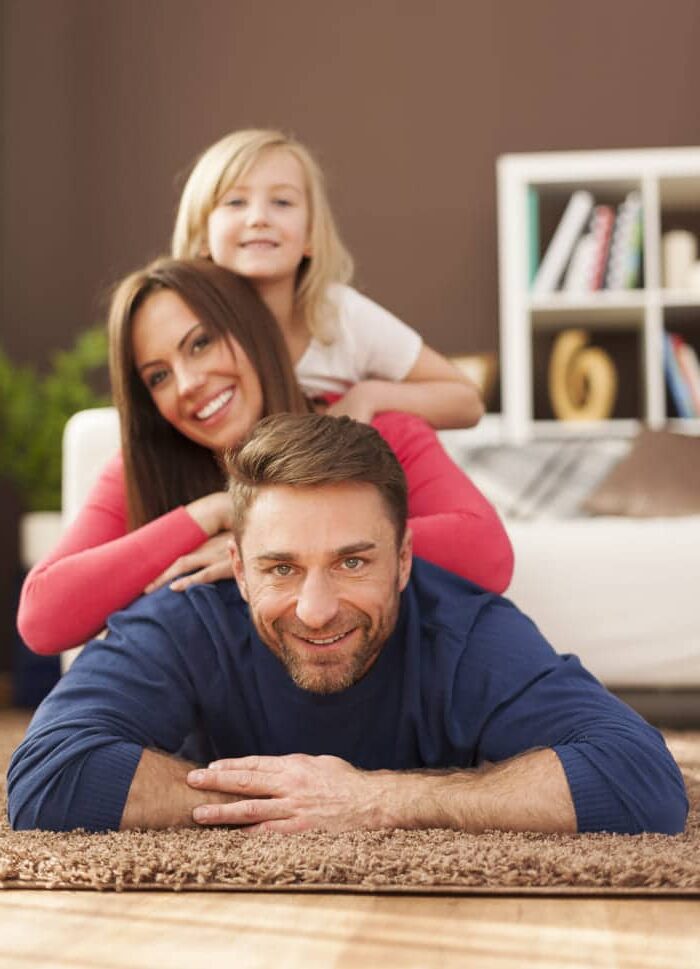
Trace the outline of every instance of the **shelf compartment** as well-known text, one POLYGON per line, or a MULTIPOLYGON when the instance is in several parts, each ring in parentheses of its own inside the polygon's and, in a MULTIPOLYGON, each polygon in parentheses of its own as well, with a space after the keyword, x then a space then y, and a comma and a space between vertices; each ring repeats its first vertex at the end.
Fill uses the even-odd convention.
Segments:
MULTIPOLYGON (((611 358, 616 368, 618 385, 615 405, 610 419, 599 423, 621 421, 638 421, 639 415, 645 412, 643 373, 643 335, 640 325, 626 327, 601 325, 598 320, 592 322, 589 316, 588 324, 582 327, 590 334, 590 346, 602 348, 611 358)), ((550 402, 548 372, 553 345, 558 333, 557 329, 538 329, 533 330, 532 384, 533 388, 533 416, 536 421, 548 421, 570 425, 581 430, 584 422, 557 420, 550 402)), ((570 328, 560 326, 558 330, 570 328)))
POLYGON ((660 177, 659 182, 659 195, 661 214, 688 211, 700 214, 700 175, 675 176, 670 178, 660 177))

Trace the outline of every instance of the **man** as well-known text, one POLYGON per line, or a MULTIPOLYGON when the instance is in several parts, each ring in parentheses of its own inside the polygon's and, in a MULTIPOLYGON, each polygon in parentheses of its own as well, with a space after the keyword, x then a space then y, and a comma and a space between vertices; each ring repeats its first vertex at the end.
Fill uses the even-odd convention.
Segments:
POLYGON ((11 763, 8 780, 10 818, 15 828, 104 829, 221 823, 282 832, 321 829, 446 827, 476 832, 491 828, 553 832, 598 831, 680 833, 688 806, 682 778, 660 735, 586 673, 574 656, 557 656, 536 629, 510 602, 419 560, 412 564, 403 473, 391 450, 371 428, 345 418, 281 415, 263 421, 229 463, 236 524, 232 563, 236 580, 147 596, 112 620, 105 640, 92 642, 37 712, 11 763), (173 755, 195 731, 206 741, 208 766, 202 768, 173 755))

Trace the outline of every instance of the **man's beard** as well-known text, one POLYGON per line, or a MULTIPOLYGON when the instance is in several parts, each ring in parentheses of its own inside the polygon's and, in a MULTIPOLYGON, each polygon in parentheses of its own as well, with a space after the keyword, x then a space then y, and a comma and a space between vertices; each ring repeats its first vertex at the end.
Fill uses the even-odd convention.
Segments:
POLYGON ((283 664, 295 684, 301 689, 318 694, 329 694, 343 691, 358 682, 373 665, 396 624, 398 614, 400 590, 397 579, 392 598, 387 609, 380 615, 374 629, 369 615, 357 609, 346 609, 334 622, 335 630, 309 630, 280 617, 271 624, 276 637, 274 643, 257 627, 262 639, 283 664), (294 648, 287 643, 286 634, 291 632, 296 635, 313 639, 324 639, 350 629, 359 631, 360 641, 351 654, 340 657, 329 648, 329 654, 324 658, 323 647, 318 648, 314 661, 307 660, 301 653, 302 647, 294 648))

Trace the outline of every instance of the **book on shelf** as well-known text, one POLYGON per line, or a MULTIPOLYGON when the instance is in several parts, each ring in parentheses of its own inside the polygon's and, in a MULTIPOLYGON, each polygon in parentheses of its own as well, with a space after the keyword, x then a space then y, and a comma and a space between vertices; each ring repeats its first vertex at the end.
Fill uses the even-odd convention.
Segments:
POLYGON ((577 190, 571 196, 542 260, 532 284, 532 293, 540 295, 550 293, 557 289, 572 256, 575 246, 585 227, 594 203, 592 194, 585 190, 577 190))
POLYGON ((591 288, 591 282, 596 251, 596 241, 592 232, 587 232, 577 240, 563 280, 561 289, 568 293, 582 293, 589 292, 591 288))
POLYGON ((529 186, 527 194, 528 216, 528 233, 529 241, 528 264, 528 281, 531 286, 537 273, 539 263, 540 255, 539 218, 539 199, 537 189, 533 186, 529 186))
POLYGON ((641 196, 638 191, 630 191, 618 208, 613 229, 607 268, 605 274, 605 288, 613 290, 629 289, 638 287, 641 277, 642 237, 642 205, 641 196))
POLYGON ((604 283, 605 273, 615 217, 615 211, 610 205, 596 205, 593 210, 588 229, 577 241, 564 276, 562 290, 569 293, 587 293, 601 289, 604 283))
POLYGON ((679 370, 688 390, 694 411, 694 416, 700 417, 700 362, 694 348, 675 333, 670 334, 679 370))
POLYGON ((595 205, 591 222, 591 230, 595 243, 595 249, 590 284, 591 290, 599 290, 604 287, 606 270, 608 263, 614 226, 616 219, 615 211, 611 205, 595 205))
POLYGON ((670 395, 679 417, 684 418, 694 418, 696 414, 691 393, 680 367, 676 353, 674 335, 666 331, 663 336, 663 354, 666 379, 670 395))

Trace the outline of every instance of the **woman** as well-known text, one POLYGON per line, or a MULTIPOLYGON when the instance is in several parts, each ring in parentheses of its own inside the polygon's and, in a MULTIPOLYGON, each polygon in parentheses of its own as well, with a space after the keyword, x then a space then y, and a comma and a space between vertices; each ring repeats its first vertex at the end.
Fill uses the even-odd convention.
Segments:
MULTIPOLYGON (((231 576, 227 545, 230 538, 230 511, 218 453, 240 441, 261 417, 281 411, 303 412, 309 408, 296 382, 284 341, 273 317, 246 281, 207 260, 161 260, 123 280, 113 298, 109 321, 111 379, 121 424, 122 452, 107 465, 82 510, 51 554, 30 571, 22 591, 17 624, 26 643, 38 653, 53 654, 81 643, 104 627, 108 615, 169 580, 174 589, 231 576)), ((372 422, 393 447, 407 474, 414 550, 419 555, 499 592, 507 585, 512 571, 512 553, 506 534, 493 508, 445 454, 431 428, 421 419, 405 414, 385 413, 372 422)))

